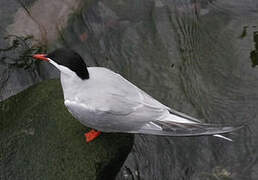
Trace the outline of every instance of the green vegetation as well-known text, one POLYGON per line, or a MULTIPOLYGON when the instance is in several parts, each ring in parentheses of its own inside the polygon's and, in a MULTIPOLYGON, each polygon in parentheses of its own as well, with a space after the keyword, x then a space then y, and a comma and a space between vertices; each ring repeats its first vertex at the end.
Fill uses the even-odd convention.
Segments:
POLYGON ((33 60, 32 55, 39 53, 45 53, 47 49, 46 45, 42 44, 39 42, 34 40, 33 36, 22 36, 10 35, 5 37, 5 39, 11 42, 10 46, 4 48, 0 48, 0 63, 6 65, 10 67, 16 67, 20 68, 29 69, 29 68, 34 69, 34 70, 38 68, 39 61, 37 61, 33 60))
POLYGON ((40 70, 39 65, 40 61, 35 61, 32 57, 32 55, 39 53, 44 53, 47 51, 47 47, 45 43, 41 43, 40 41, 36 41, 33 37, 34 36, 25 36, 9 35, 3 38, 11 44, 8 47, 0 48, 0 66, 4 66, 3 71, 1 74, 0 81, 0 96, 1 98, 1 93, 5 86, 8 82, 10 75, 11 70, 14 68, 21 68, 25 70, 29 71, 35 75, 35 77, 40 75, 40 70))

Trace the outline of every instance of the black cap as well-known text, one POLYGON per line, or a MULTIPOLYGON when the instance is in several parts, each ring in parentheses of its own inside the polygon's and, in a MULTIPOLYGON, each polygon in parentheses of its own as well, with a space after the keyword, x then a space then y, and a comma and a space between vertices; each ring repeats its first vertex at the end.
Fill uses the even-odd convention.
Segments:
POLYGON ((65 66, 76 73, 81 79, 89 79, 89 75, 86 64, 80 55, 74 51, 69 49, 61 48, 60 48, 48 54, 46 57, 49 58, 57 63, 57 64, 65 66))

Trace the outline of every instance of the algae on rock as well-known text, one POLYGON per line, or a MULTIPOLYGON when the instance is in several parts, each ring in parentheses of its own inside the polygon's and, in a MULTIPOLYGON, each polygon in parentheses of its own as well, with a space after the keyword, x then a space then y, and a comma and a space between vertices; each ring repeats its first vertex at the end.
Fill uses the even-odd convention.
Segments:
POLYGON ((38 179, 88 179, 92 180, 97 179, 114 179, 119 170, 131 149, 133 142, 133 135, 129 134, 103 134, 91 143, 85 143, 84 133, 90 129, 80 124, 78 120, 74 119, 66 109, 63 103, 63 97, 60 83, 56 80, 49 80, 36 85, 0 103, 0 179, 38 179))

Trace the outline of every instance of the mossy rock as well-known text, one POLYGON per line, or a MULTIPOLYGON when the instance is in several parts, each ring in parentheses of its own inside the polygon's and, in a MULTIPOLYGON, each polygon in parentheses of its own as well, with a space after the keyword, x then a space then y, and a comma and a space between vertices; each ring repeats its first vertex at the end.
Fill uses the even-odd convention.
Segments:
POLYGON ((90 130, 90 129, 80 124, 78 120, 74 119, 66 109, 63 103, 63 96, 61 86, 59 80, 49 80, 34 86, 0 103, 0 179, 10 180, 23 179, 51 180, 68 179, 84 180, 87 179, 91 180, 98 179, 114 179, 116 174, 119 170, 131 149, 133 142, 133 134, 104 133, 92 142, 86 144, 84 133, 90 130))

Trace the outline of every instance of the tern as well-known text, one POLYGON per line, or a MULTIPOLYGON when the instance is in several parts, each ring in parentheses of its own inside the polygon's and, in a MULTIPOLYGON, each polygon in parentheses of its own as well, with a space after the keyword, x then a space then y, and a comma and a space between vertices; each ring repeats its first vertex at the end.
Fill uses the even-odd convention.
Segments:
POLYGON ((87 67, 85 62, 79 54, 69 49, 61 48, 47 54, 36 54, 32 57, 36 59, 46 61, 50 63, 60 71, 60 77, 64 98, 64 103, 70 113, 85 126, 92 128, 91 132, 85 133, 86 141, 89 142, 99 136, 101 132, 113 132, 134 133, 158 135, 171 136, 204 136, 206 135, 215 136, 229 140, 232 140, 220 134, 229 133, 240 128, 240 126, 227 126, 203 123, 197 119, 175 110, 161 103, 133 84, 117 73, 104 67, 87 67))

